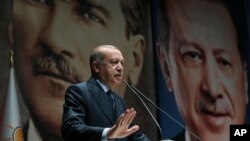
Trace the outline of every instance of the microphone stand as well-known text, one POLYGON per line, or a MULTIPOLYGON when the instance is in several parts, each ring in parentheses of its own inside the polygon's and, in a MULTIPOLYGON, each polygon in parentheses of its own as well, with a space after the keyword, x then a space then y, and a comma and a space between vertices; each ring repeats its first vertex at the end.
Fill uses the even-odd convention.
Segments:
POLYGON ((159 130, 160 134, 160 138, 162 138, 162 130, 159 124, 149 109, 147 105, 146 105, 144 101, 134 89, 124 80, 123 81, 126 85, 139 99, 142 103, 144 107, 145 107, 147 111, 150 115, 153 120, 157 126, 159 130))
MULTIPOLYGON (((193 132, 187 128, 178 121, 173 117, 158 106, 147 97, 145 95, 132 85, 129 86, 132 88, 138 95, 138 93, 142 96, 147 100, 155 107, 165 115, 172 120, 182 128, 187 131, 198 140, 201 141, 201 138, 193 132)), ((172 141, 170 140, 169 140, 167 141, 172 141)))
MULTIPOLYGON (((154 117, 149 109, 142 98, 141 97, 141 96, 147 100, 151 104, 165 115, 172 120, 182 128, 187 131, 198 140, 201 141, 201 138, 193 132, 187 128, 178 121, 173 117, 158 106, 150 99, 147 97, 140 91, 132 85, 129 85, 124 79, 123 81, 129 88, 139 99, 142 103, 146 109, 157 126, 159 130, 160 134, 160 138, 162 138, 162 130, 157 121, 154 117)), ((167 139, 165 140, 160 140, 163 141, 173 141, 168 139, 167 139)))

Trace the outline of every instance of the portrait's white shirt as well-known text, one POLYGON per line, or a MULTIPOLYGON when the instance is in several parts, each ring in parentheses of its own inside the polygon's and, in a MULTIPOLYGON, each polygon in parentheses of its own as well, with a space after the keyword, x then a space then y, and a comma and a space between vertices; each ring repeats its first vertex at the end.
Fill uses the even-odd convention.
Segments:
POLYGON ((42 141, 42 140, 35 126, 34 125, 33 121, 30 117, 29 122, 28 135, 27 139, 28 137, 28 141, 42 141))
POLYGON ((186 129, 185 132, 185 141, 190 141, 190 134, 186 129))

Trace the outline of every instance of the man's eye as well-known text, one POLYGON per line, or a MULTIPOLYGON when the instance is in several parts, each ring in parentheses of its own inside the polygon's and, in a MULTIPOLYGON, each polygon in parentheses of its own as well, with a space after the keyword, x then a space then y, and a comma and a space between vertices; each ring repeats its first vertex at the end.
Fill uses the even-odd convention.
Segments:
POLYGON ((233 69, 232 64, 228 61, 226 59, 220 58, 219 60, 218 58, 218 62, 220 67, 222 71, 227 73, 229 73, 227 74, 232 73, 233 69))
POLYGON ((101 23, 102 25, 104 23, 102 19, 96 15, 92 13, 88 12, 78 12, 78 16, 81 16, 84 21, 87 22, 101 23))
POLYGON ((117 61, 111 61, 110 64, 115 65, 119 62, 117 61))
POLYGON ((200 59, 202 57, 196 52, 188 52, 184 55, 187 57, 191 59, 200 59))
POLYGON ((84 13, 84 15, 83 15, 85 18, 95 22, 100 22, 101 21, 96 15, 89 13, 84 13))
POLYGON ((220 59, 220 64, 224 66, 229 66, 231 64, 229 62, 223 59, 220 59))
POLYGON ((110 60, 110 62, 109 63, 113 66, 120 64, 119 63, 123 66, 124 62, 123 61, 115 60, 110 60))
POLYGON ((191 66, 197 65, 198 64, 202 62, 202 55, 199 53, 194 51, 190 51, 183 54, 183 59, 186 65, 191 66))

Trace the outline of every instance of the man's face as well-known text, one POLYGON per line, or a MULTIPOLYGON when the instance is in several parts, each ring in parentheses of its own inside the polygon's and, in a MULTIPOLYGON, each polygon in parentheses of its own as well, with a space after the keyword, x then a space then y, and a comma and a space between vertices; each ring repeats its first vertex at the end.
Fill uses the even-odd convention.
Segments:
POLYGON ((100 65, 98 71, 99 76, 103 82, 105 82, 109 87, 114 88, 120 85, 121 81, 122 81, 123 69, 124 60, 122 55, 120 51, 116 49, 106 48, 104 48, 103 51, 105 53, 105 57, 103 61, 100 65))
MULTIPOLYGON (((135 62, 133 54, 135 50, 133 46, 135 42, 132 37, 128 40, 125 35, 125 21, 120 8, 120 4, 118 0, 109 0, 78 1, 70 0, 66 1, 58 0, 45 1, 29 0, 14 0, 13 7, 13 24, 15 51, 18 77, 21 91, 28 106, 32 117, 35 123, 39 123, 38 128, 50 132, 59 136, 61 123, 62 109, 64 101, 64 96, 66 88, 71 84, 86 80, 90 77, 89 60, 89 52, 95 47, 101 44, 111 44, 120 48, 123 53, 125 59, 128 61, 126 69, 124 71, 124 79, 127 79, 131 67, 133 67, 135 62)), ((119 90, 122 96, 126 88, 123 85, 119 90)), ((135 70, 139 73, 141 66, 135 70)), ((136 53, 141 53, 138 48, 136 53)))
POLYGON ((229 141, 229 124, 241 124, 244 122, 246 107, 248 100, 246 89, 246 76, 245 71, 237 46, 236 32, 234 26, 228 13, 224 7, 218 4, 199 1, 189 1, 181 6, 171 3, 168 4, 169 8, 172 6, 170 14, 170 33, 169 54, 163 53, 163 55, 167 61, 161 60, 162 68, 167 66, 167 70, 163 70, 167 81, 168 87, 173 90, 179 110, 189 129, 201 137, 202 141, 229 141))

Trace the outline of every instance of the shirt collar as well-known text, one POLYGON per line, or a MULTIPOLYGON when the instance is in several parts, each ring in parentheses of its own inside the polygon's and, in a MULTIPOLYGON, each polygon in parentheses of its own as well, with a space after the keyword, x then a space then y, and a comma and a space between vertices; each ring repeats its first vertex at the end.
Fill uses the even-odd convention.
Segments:
POLYGON ((100 85, 104 91, 106 93, 110 88, 106 85, 102 83, 99 79, 96 79, 96 80, 100 85))
POLYGON ((190 141, 190 135, 188 131, 186 129, 185 131, 185 141, 190 141))
POLYGON ((28 139, 26 140, 31 141, 42 141, 41 137, 38 132, 37 129, 34 124, 33 120, 30 118, 29 121, 28 138, 27 136, 28 139))

